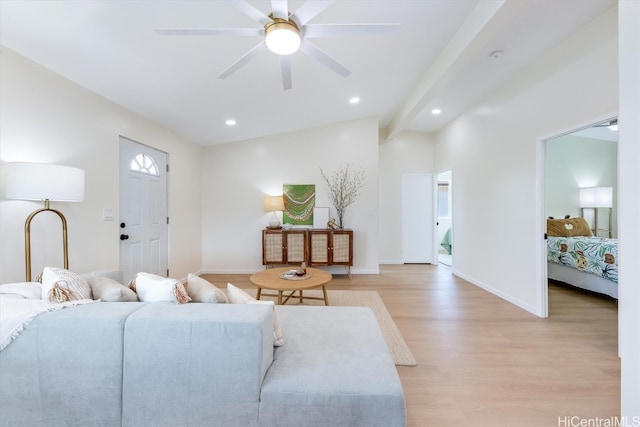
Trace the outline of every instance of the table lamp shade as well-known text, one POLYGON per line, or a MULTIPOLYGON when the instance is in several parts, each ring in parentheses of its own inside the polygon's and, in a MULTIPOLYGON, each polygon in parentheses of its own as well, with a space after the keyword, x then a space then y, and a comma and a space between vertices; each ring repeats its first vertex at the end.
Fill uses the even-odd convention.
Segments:
POLYGON ((580 188, 580 207, 587 208, 612 208, 612 187, 595 187, 591 188, 580 188))
POLYGON ((264 198, 264 211, 269 212, 284 211, 284 202, 282 196, 269 196, 264 198))
POLYGON ((9 199, 30 200, 41 200, 75 202, 84 201, 85 175, 85 170, 71 167, 49 164, 21 162, 11 162, 7 164, 6 187, 5 197, 9 199))

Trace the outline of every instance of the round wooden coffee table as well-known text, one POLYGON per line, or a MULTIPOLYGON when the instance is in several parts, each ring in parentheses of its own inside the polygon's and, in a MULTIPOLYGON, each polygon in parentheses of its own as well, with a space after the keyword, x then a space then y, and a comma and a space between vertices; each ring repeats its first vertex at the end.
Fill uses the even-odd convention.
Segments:
POLYGON ((277 297, 277 305, 285 304, 297 291, 300 304, 304 299, 315 300, 323 300, 325 305, 329 305, 327 293, 325 285, 332 280, 332 275, 326 271, 314 268, 307 268, 305 276, 300 277, 296 276, 290 279, 282 278, 283 273, 293 269, 289 267, 267 269, 254 274, 250 278, 251 283, 257 287, 257 295, 256 297, 259 301, 262 295, 277 297), (303 290, 321 287, 323 292, 323 297, 313 297, 303 296, 303 290), (263 289, 277 291, 277 294, 262 294, 263 289), (283 293, 288 292, 288 295, 283 293))

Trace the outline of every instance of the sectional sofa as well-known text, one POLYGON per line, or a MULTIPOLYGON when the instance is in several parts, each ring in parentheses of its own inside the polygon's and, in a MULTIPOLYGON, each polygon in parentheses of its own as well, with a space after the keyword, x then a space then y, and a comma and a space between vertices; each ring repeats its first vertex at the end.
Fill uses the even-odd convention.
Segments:
POLYGON ((129 427, 280 426, 404 426, 406 422, 404 393, 396 369, 372 310, 360 307, 278 306, 275 311, 272 305, 151 302, 96 302, 44 313, 35 317, 18 337, 0 353, 0 426, 125 426, 129 427), (274 347, 274 315, 278 318, 285 345, 274 347))

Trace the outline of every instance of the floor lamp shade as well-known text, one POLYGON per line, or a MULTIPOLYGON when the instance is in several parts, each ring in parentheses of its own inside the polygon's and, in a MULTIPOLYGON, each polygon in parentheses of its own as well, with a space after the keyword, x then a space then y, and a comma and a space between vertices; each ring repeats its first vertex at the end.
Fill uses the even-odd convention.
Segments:
POLYGON ((84 170, 70 167, 49 164, 18 162, 7 163, 6 188, 5 197, 9 199, 28 200, 39 200, 44 201, 44 208, 32 212, 25 221, 25 251, 26 281, 31 282, 31 249, 30 226, 34 217, 41 212, 48 211, 57 214, 62 223, 64 268, 68 270, 68 249, 67 222, 64 216, 60 211, 50 208, 50 201, 79 202, 84 200, 85 174, 84 170))
POLYGON ((7 164, 6 187, 6 199, 79 202, 84 200, 85 176, 85 170, 71 167, 49 164, 20 162, 12 162, 7 164))

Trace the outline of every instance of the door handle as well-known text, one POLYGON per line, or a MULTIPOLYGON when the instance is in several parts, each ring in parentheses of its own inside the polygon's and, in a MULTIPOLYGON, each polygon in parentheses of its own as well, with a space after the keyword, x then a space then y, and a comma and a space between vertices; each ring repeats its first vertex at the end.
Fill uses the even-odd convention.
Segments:
POLYGON ((120 240, 124 241, 125 240, 129 239, 129 236, 125 234, 121 234, 120 236, 120 240))

